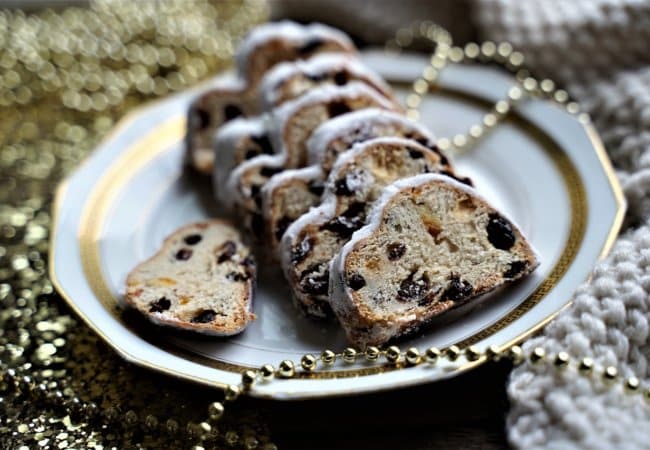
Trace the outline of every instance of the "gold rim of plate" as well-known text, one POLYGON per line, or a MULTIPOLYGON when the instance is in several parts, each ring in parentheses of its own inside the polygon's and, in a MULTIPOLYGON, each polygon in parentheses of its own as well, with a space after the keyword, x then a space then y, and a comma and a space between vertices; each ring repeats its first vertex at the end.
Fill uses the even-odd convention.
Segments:
MULTIPOLYGON (((84 274, 94 294, 113 317, 128 328, 119 315, 118 302, 108 287, 100 264, 99 237, 111 206, 121 189, 142 167, 183 138, 185 133, 185 116, 177 116, 166 121, 123 151, 111 164, 94 187, 83 208, 78 235, 81 260, 84 274)), ((548 275, 533 292, 515 308, 489 326, 454 344, 462 348, 477 343, 517 320, 544 298, 565 274, 576 256, 584 237, 588 207, 583 180, 567 155, 553 139, 515 111, 508 119, 517 123, 539 141, 562 175, 569 197, 571 212, 569 233, 561 255, 548 275)), ((80 318, 122 357, 139 365, 177 377, 222 388, 228 384, 198 377, 143 360, 118 345, 95 324, 92 319, 82 312, 58 280, 54 264, 56 228, 67 186, 67 179, 62 181, 56 192, 52 215, 53 228, 50 239, 49 276, 55 288, 80 318)), ((604 258, 611 248, 622 225, 625 209, 624 196, 599 136, 591 124, 581 124, 589 138, 608 179, 617 203, 617 212, 611 228, 600 252, 599 259, 604 258)), ((252 368, 202 356, 167 341, 156 340, 153 344, 174 355, 212 368, 238 373, 252 368)), ((408 369, 401 366, 381 365, 372 367, 314 372, 297 372, 296 378, 323 379, 355 377, 408 369)), ((114 130, 105 137, 102 144, 111 140, 129 126, 143 111, 164 98, 135 109, 121 120, 114 130)), ((510 341, 499 345, 503 349, 521 341, 548 323, 564 308, 570 306, 568 300, 566 305, 542 320, 510 341)), ((492 105, 486 100, 459 90, 438 87, 436 91, 484 105, 492 105)), ((486 357, 455 367, 447 376, 464 371, 485 362, 486 357)), ((336 394, 342 395, 355 393, 351 391, 336 394)), ((84 160, 76 170, 86 165, 84 160)), ((394 85, 405 85, 401 81, 394 85)))

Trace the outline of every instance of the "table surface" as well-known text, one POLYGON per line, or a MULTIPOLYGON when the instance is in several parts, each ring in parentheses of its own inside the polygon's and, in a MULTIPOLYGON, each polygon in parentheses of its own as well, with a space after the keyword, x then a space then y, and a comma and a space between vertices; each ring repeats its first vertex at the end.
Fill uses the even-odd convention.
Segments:
POLYGON ((364 449, 387 448, 414 449, 500 449, 508 447, 505 432, 505 419, 509 407, 505 388, 511 365, 508 361, 496 363, 490 363, 452 379, 416 387, 374 394, 333 399, 284 402, 265 401, 246 399, 249 407, 260 407, 269 426, 273 440, 283 449, 364 449))

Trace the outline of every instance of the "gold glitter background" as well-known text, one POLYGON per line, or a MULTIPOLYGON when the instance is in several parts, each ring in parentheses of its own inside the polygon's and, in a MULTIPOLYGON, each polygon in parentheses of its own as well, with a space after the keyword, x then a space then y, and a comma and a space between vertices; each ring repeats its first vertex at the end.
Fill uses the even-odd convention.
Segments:
POLYGON ((207 399, 220 400, 221 393, 181 383, 129 365, 120 359, 68 310, 47 277, 47 259, 51 204, 55 187, 94 147, 124 114, 144 101, 181 90, 229 65, 235 44, 251 26, 266 19, 269 11, 261 0, 196 1, 180 0, 148 1, 99 1, 91 2, 88 8, 70 8, 26 14, 19 10, 0 11, 0 433, 0 449, 127 448, 187 448, 197 444, 206 447, 274 448, 258 413, 248 410, 246 401, 230 406, 224 422, 209 424, 207 399))

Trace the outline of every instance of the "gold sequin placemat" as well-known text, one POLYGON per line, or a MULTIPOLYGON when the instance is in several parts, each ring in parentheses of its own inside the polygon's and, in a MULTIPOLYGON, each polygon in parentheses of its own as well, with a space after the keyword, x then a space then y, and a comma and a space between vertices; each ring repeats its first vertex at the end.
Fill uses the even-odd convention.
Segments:
POLYGON ((210 447, 274 448, 258 413, 248 411, 245 404, 233 406, 227 418, 216 427, 203 424, 213 392, 186 384, 132 366, 120 359, 69 311, 46 276, 51 203, 56 184, 79 164, 124 114, 146 100, 177 91, 206 78, 225 67, 230 62, 235 44, 249 28, 267 18, 267 5, 260 0, 233 0, 213 2, 196 0, 126 1, 98 0, 83 8, 47 10, 28 15, 19 10, 0 11, 0 370, 0 449, 126 448, 185 448, 199 444, 210 447))

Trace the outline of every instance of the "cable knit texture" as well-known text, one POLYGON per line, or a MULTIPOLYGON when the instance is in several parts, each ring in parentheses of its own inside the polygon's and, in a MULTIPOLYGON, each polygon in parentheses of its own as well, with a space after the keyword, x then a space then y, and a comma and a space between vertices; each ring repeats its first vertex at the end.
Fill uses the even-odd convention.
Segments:
MULTIPOLYGON (((539 336, 524 343, 525 351, 541 345, 552 355, 564 349, 575 358, 591 355, 599 366, 615 365, 623 376, 638 375, 645 387, 650 387, 648 364, 650 360, 649 324, 650 314, 650 0, 475 0, 451 2, 364 0, 357 3, 346 0, 330 0, 331 8, 314 8, 314 0, 276 0, 276 4, 292 4, 281 13, 300 11, 301 16, 333 21, 355 35, 377 42, 414 20, 433 19, 448 27, 458 44, 478 32, 479 39, 510 42, 525 54, 527 64, 537 77, 550 77, 568 90, 591 115, 615 166, 628 201, 628 211, 623 232, 607 260, 595 268, 591 281, 582 286, 574 296, 572 306, 564 311, 539 336), (477 31, 468 28, 468 16, 473 18, 477 31)), ((509 441, 516 448, 587 449, 627 449, 650 448, 650 404, 639 395, 626 395, 620 383, 612 388, 576 374, 575 370, 559 371, 546 365, 534 366, 526 363, 513 371, 507 387, 511 405, 507 421, 509 441)))
MULTIPOLYGON (((648 366, 650 359, 650 78, 650 3, 646 1, 620 0, 485 0, 474 3, 475 18, 482 39, 507 40, 526 55, 527 63, 536 75, 550 77, 562 83, 591 115, 616 168, 629 204, 625 229, 609 257, 595 269, 591 281, 582 286, 574 296, 572 306, 564 312, 537 337, 526 342, 523 349, 529 351, 536 346, 543 346, 551 355, 565 349, 573 358, 592 354, 598 366, 615 365, 624 376, 638 375, 646 387, 650 385, 648 366)), ((625 395, 621 384, 609 389, 600 382, 577 376, 575 371, 560 372, 546 365, 534 366, 526 362, 512 372, 507 391, 512 404, 507 421, 509 441, 517 448, 575 449, 650 448, 650 405, 640 396, 625 395)))

